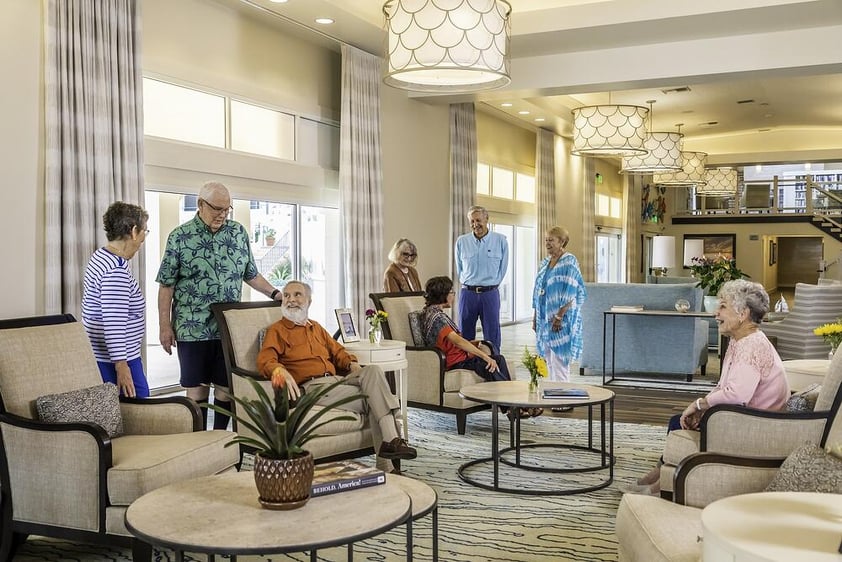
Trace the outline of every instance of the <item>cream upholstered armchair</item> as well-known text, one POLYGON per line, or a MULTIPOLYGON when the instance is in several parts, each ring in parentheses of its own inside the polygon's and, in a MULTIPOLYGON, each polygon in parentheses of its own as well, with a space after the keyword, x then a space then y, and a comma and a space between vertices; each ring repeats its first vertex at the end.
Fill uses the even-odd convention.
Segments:
POLYGON ((423 292, 407 292, 403 293, 371 293, 370 297, 376 309, 385 311, 389 316, 383 324, 384 338, 403 341, 407 343, 408 377, 408 406, 443 412, 455 413, 457 422, 457 430, 460 435, 465 433, 468 414, 488 408, 488 406, 464 399, 458 394, 461 388, 468 385, 483 382, 482 378, 471 370, 459 369, 445 370, 444 354, 438 349, 424 346, 422 341, 416 341, 410 326, 410 313, 422 310, 425 304, 423 292))
MULTIPOLYGON (((248 382, 249 378, 260 380, 268 390, 271 384, 256 372, 257 355, 260 349, 261 332, 281 318, 281 305, 274 301, 253 302, 216 304, 211 307, 219 325, 227 369, 229 374, 229 386, 234 396, 256 398, 254 390, 248 382)), ((352 416, 353 420, 332 421, 319 430, 320 436, 308 442, 307 447, 318 463, 373 454, 372 438, 364 416, 348 411, 332 410, 322 419, 352 416)), ((234 418, 234 430, 241 435, 250 435, 250 430, 240 426, 234 418)), ((313 415, 322 408, 315 406, 313 415)), ((236 413, 238 404, 232 403, 236 413)), ((249 452, 243 447, 242 452, 249 452)))
POLYGON ((675 430, 668 434, 664 450, 660 481, 661 493, 667 498, 673 491, 676 466, 693 453, 704 452, 775 459, 783 459, 797 447, 805 442, 820 443, 833 432, 830 442, 842 442, 842 353, 838 353, 831 362, 828 372, 823 381, 813 412, 801 413, 763 411, 734 405, 720 405, 712 407, 703 414, 699 431, 675 430))
POLYGON ((833 322, 842 315, 842 284, 820 284, 816 285, 797 283, 795 289, 794 301, 790 311, 784 319, 774 322, 763 322, 759 328, 769 336, 777 337, 776 347, 782 360, 813 359, 826 359, 830 348, 821 338, 813 334, 813 329, 823 324, 833 322))
POLYGON ((124 525, 125 510, 134 500, 152 490, 182 480, 218 473, 235 468, 238 458, 235 448, 225 446, 235 435, 227 431, 201 431, 200 412, 195 402, 183 397, 147 399, 118 399, 114 386, 103 384, 85 329, 69 315, 0 321, 0 437, 0 560, 8 560, 30 533, 89 542, 129 545, 132 537, 124 525), (46 402, 61 406, 53 411, 71 421, 42 422, 36 406, 46 402), (78 400, 78 394, 111 392, 111 400, 78 400), (84 421, 93 415, 115 421, 109 434, 103 425, 84 421), (82 410, 82 417, 69 413, 82 403, 91 403, 82 410))

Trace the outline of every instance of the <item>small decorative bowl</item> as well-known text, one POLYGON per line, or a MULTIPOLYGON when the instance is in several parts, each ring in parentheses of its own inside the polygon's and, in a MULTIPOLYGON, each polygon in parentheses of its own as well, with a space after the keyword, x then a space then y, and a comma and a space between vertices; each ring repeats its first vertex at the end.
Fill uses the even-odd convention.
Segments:
POLYGON ((675 308, 678 312, 685 313, 690 309, 690 304, 688 300, 684 299, 678 299, 675 303, 675 308))

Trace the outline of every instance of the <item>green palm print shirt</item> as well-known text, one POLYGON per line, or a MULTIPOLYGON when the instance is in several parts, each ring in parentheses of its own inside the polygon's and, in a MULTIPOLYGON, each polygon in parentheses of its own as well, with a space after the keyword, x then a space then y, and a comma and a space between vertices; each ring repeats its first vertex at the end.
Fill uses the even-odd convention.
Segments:
POLYGON ((214 234, 197 214, 193 219, 175 228, 170 234, 156 280, 161 285, 174 288, 172 312, 172 323, 176 341, 202 341, 220 338, 217 324, 210 307, 214 303, 241 301, 242 282, 253 279, 258 272, 251 250, 248 232, 242 225, 232 220, 226 220, 222 227, 214 234))

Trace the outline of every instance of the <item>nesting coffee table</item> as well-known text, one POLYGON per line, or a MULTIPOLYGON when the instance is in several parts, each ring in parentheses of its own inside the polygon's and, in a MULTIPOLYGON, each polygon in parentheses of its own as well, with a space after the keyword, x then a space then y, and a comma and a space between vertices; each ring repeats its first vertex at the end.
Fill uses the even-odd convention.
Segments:
MULTIPOLYGON (((458 475, 463 481, 481 488, 501 492, 534 495, 568 495, 593 491, 609 486, 613 481, 613 444, 614 392, 603 387, 561 382, 542 382, 543 388, 573 388, 586 390, 589 396, 580 398, 544 399, 540 392, 530 394, 527 381, 502 381, 480 383, 461 388, 460 395, 464 398, 492 406, 492 431, 491 456, 469 461, 459 466, 458 475), (509 446, 501 449, 499 443, 499 416, 501 407, 513 408, 516 413, 522 408, 554 408, 559 406, 588 407, 588 422, 587 445, 548 442, 525 443, 521 442, 521 421, 517 415, 511 425, 509 446), (605 471, 605 477, 595 484, 551 489, 538 489, 530 485, 531 479, 527 477, 517 479, 525 485, 521 488, 505 487, 500 484, 500 465, 518 471, 530 471, 563 474, 605 471), (561 452, 575 450, 584 451, 586 456, 594 456, 595 464, 568 466, 551 466, 530 464, 521 454, 526 450, 541 448, 557 449, 561 452), (485 480, 473 474, 477 465, 493 464, 493 475, 485 480), (594 408, 599 411, 599 447, 595 446, 594 431, 594 408)), ((546 421, 539 417, 536 422, 546 421)))
POLYGON ((210 561, 216 555, 230 555, 233 561, 237 555, 259 555, 309 551, 311 560, 315 562, 318 549, 349 544, 349 561, 353 557, 352 543, 380 534, 403 524, 407 526, 407 560, 412 561, 412 521, 432 511, 434 518, 434 554, 436 550, 437 499, 435 492, 423 483, 405 478, 388 476, 385 484, 310 499, 304 507, 289 511, 266 510, 260 506, 252 472, 230 472, 225 474, 188 480, 160 488, 143 496, 130 505, 125 515, 126 527, 135 537, 133 552, 135 560, 150 559, 152 545, 175 550, 177 562, 181 562, 185 551, 207 554, 210 561))

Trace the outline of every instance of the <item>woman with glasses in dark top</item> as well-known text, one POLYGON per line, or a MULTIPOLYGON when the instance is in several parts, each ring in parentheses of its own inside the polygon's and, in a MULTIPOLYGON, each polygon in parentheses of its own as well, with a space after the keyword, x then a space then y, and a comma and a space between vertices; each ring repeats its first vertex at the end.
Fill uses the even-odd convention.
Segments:
POLYGON ((414 243, 405 238, 400 238, 393 246, 388 255, 391 263, 384 273, 384 292, 410 292, 419 291, 423 289, 415 266, 417 262, 417 249, 414 243))

